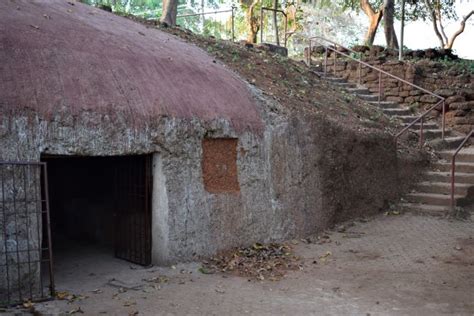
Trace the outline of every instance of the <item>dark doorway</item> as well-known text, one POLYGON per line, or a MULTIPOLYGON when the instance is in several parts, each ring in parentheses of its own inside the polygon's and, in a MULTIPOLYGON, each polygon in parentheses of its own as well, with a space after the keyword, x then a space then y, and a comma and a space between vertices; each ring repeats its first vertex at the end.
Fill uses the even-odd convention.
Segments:
POLYGON ((101 157, 81 157, 47 156, 42 157, 42 161, 47 163, 48 172, 50 207, 54 256, 60 259, 61 254, 89 247, 95 251, 100 250, 137 264, 146 265, 151 264, 151 190, 152 180, 151 155, 138 155, 136 156, 101 157))

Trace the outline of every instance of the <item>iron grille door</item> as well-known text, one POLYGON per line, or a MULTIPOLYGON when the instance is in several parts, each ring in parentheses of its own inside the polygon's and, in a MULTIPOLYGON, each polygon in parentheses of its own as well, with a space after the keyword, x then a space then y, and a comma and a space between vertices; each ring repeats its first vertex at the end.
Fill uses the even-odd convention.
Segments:
POLYGON ((0 162, 0 305, 4 306, 23 302, 28 300, 35 301, 44 299, 54 295, 54 285, 49 210, 48 187, 46 163, 34 162, 0 162))
POLYGON ((116 189, 116 215, 115 253, 116 257, 135 263, 142 265, 151 265, 151 213, 152 165, 152 157, 148 155, 146 156, 132 156, 121 158, 116 169, 116 177, 115 181, 116 189))

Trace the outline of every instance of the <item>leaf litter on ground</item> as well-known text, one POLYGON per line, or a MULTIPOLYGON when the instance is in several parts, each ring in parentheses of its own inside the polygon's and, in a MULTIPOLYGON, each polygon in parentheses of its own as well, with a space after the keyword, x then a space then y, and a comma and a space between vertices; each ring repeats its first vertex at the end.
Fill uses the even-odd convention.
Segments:
POLYGON ((300 258, 293 253, 291 246, 287 244, 270 243, 268 244, 256 243, 249 247, 234 248, 228 251, 225 251, 204 261, 199 271, 204 274, 211 274, 216 272, 229 273, 234 275, 246 277, 250 279, 263 281, 264 280, 277 281, 281 279, 286 275, 287 271, 297 270, 301 269, 300 258))

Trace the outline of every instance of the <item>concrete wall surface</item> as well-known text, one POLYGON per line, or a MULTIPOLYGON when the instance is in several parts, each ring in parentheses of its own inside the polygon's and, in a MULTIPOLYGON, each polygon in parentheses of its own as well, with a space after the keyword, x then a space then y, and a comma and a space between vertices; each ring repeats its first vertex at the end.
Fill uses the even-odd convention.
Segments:
MULTIPOLYGON (((40 154, 92 156, 106 156, 154 153, 153 206, 153 262, 162 264, 190 260, 198 256, 206 256, 226 248, 260 242, 279 241, 320 231, 340 220, 378 212, 399 196, 411 179, 398 177, 401 171, 416 165, 418 161, 406 163, 398 159, 392 136, 380 131, 358 132, 315 114, 287 110, 274 101, 266 100, 259 91, 250 87, 265 125, 263 134, 246 131, 237 133, 226 120, 186 120, 166 117, 142 126, 131 127, 124 122, 110 122, 108 117, 85 113, 75 119, 59 114, 47 122, 31 116, 3 117, 0 127, 0 159, 40 161, 40 154), (204 138, 237 138, 237 160, 239 191, 210 193, 203 187, 202 144, 204 138)), ((415 171, 409 177, 417 176, 415 171)))

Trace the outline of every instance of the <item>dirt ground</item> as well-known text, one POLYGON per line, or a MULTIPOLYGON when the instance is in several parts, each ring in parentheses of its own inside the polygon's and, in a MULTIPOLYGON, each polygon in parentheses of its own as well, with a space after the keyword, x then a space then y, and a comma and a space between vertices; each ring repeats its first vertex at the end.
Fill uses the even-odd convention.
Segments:
POLYGON ((144 268, 113 258, 111 253, 76 249, 67 255, 57 259, 56 276, 58 291, 65 291, 63 299, 34 305, 37 315, 79 314, 94 315, 335 315, 474 315, 474 223, 472 218, 464 221, 406 214, 401 215, 380 215, 372 219, 350 222, 320 236, 319 243, 307 243, 302 240, 290 241, 296 254, 301 256, 302 268, 297 271, 291 271, 280 281, 259 281, 222 274, 203 274, 200 263, 188 263, 166 268, 158 267, 144 268))

